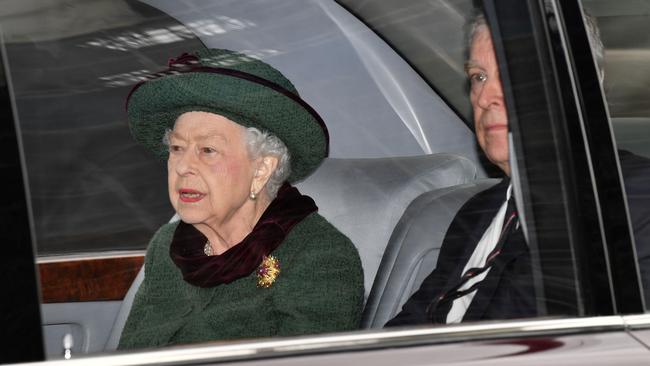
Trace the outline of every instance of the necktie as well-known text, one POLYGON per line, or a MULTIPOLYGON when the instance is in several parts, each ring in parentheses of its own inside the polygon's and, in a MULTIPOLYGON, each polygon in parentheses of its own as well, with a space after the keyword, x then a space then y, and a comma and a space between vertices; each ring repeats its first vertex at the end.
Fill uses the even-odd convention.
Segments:
POLYGON ((518 220, 515 201, 512 196, 508 201, 504 221, 500 235, 494 248, 489 254, 483 267, 477 267, 469 268, 461 277, 458 283, 434 299, 427 308, 427 312, 430 320, 434 323, 446 323, 446 317, 450 310, 454 300, 466 295, 477 289, 481 282, 480 281, 465 289, 460 290, 469 280, 485 272, 491 268, 502 249, 509 235, 517 229, 518 220))

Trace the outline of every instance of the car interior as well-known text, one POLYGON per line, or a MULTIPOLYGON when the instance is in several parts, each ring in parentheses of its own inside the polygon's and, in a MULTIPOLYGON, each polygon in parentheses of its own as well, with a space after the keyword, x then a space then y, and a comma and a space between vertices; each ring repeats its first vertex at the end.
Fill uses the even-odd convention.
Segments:
MULTIPOLYGON (((306 1, 297 6, 290 0, 221 1, 217 2, 148 0, 144 1, 98 1, 92 9, 78 1, 61 11, 54 2, 51 8, 28 4, 15 5, 14 13, 29 27, 17 23, 4 27, 3 33, 24 139, 36 220, 37 241, 53 243, 39 248, 39 263, 91 258, 94 253, 141 255, 152 231, 172 216, 166 201, 164 167, 133 145, 124 121, 123 102, 128 90, 150 72, 163 68, 167 59, 190 48, 215 47, 237 50, 261 58, 286 74, 302 95, 323 117, 330 131, 330 155, 315 173, 296 186, 316 201, 320 214, 350 238, 359 251, 364 271, 365 303, 361 329, 379 329, 392 318, 435 266, 440 246, 453 216, 470 197, 500 181, 483 159, 473 136, 464 72, 464 31, 472 9, 472 0, 441 0, 399 7, 400 0, 357 5, 352 1, 306 1), (54 19, 47 31, 35 32, 34 19, 45 14, 54 19), (42 75, 29 74, 34 67, 56 74, 57 82, 43 86, 42 75), (63 138, 72 141, 62 155, 47 153, 63 138), (81 191, 83 204, 69 205, 62 200, 81 191), (52 178, 52 169, 75 170, 74 176, 52 178), (78 98, 81 102, 70 111, 61 105, 64 98, 78 98), (81 160, 81 171, 72 166, 76 154, 88 154, 81 160), (78 243, 94 242, 96 246, 79 249, 78 243), (142 199, 134 199, 138 190, 147 190, 142 199), (86 12, 87 23, 73 21, 86 12), (64 122, 48 123, 53 117, 64 122), (372 30, 362 20, 373 24, 372 30)), ((62 358, 67 347, 75 354, 115 351, 135 293, 145 274, 140 270, 123 300, 44 303, 41 307, 46 351, 50 359, 62 358), (65 344, 66 335, 72 335, 73 344, 65 344)), ((604 40, 611 61, 606 73, 623 75, 633 63, 650 75, 647 53, 624 50, 612 30, 627 14, 624 9, 615 14, 603 0, 589 0, 589 10, 602 21, 604 40)), ((616 94, 611 97, 612 124, 620 147, 650 158, 647 105, 639 101, 637 111, 618 107, 616 94)), ((624 90, 639 94, 637 84, 624 90)))
MULTIPOLYGON (((225 6, 203 5, 179 9, 175 1, 148 3, 183 24, 190 24, 212 12, 215 18, 227 16, 231 19, 240 19, 239 31, 200 37, 201 42, 208 47, 250 48, 287 74, 305 98, 310 101, 327 122, 331 137, 330 156, 312 176, 298 184, 298 188, 317 202, 320 213, 353 241, 358 249, 364 267, 366 307, 363 318, 363 328, 379 328, 393 316, 435 264, 439 247, 447 226, 461 204, 475 192, 497 182, 486 178, 471 131, 464 122, 395 51, 356 18, 333 2, 309 2, 298 8, 282 7, 272 14, 247 8, 235 9, 245 15, 223 13, 225 6), (310 33, 325 35, 316 49, 300 40, 293 41, 290 31, 296 24, 278 25, 287 17, 311 24, 310 33), (329 67, 318 71, 323 74, 317 79, 307 70, 300 70, 302 64, 329 67), (255 37, 251 32, 268 34, 268 39, 255 37), (427 219, 435 218, 436 225, 430 225, 427 219), (256 24, 255 30, 246 29, 249 24, 256 24), (335 70, 332 64, 335 57, 338 61, 335 70), (362 101, 355 94, 367 95, 362 101), (358 104, 353 109, 349 100, 358 104)), ((142 270, 123 301, 108 301, 42 304, 47 353, 52 357, 63 355, 62 340, 66 334, 72 334, 75 341, 71 352, 88 353, 115 350, 135 292, 143 276, 142 270)))

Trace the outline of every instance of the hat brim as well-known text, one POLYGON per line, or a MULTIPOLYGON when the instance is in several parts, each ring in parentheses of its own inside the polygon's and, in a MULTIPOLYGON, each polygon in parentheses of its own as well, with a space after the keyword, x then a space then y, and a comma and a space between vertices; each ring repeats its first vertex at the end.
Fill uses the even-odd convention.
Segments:
POLYGON ((191 72, 164 76, 162 78, 150 80, 140 85, 133 91, 128 100, 127 109, 130 130, 136 141, 162 159, 167 159, 168 152, 162 141, 165 131, 173 127, 174 123, 181 114, 192 111, 202 111, 221 115, 245 127, 253 127, 270 132, 282 140, 290 152, 292 172, 287 180, 292 183, 302 180, 313 172, 328 154, 328 138, 327 131, 323 123, 313 110, 306 109, 302 102, 261 84, 228 75, 204 72, 191 72))

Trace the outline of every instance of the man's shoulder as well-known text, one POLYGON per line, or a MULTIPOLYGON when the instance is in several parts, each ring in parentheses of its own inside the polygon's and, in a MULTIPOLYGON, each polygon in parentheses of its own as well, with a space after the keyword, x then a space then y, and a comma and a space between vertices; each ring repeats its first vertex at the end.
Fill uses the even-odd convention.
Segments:
POLYGON ((506 193, 508 188, 510 184, 510 179, 506 177, 507 178, 502 178, 499 182, 488 188, 479 192, 472 197, 468 202, 470 206, 479 206, 500 207, 506 197, 506 193))
MULTIPOLYGON (((639 181, 646 183, 650 180, 650 159, 637 155, 625 150, 618 150, 622 173, 627 189, 630 184, 631 183, 639 181)), ((644 184, 644 188, 649 186, 644 184)))
POLYGON ((509 179, 503 179, 498 183, 484 190, 477 193, 469 199, 459 210, 456 214, 450 226, 446 236, 457 234, 465 235, 469 232, 480 231, 480 235, 485 230, 505 200, 507 190, 509 183, 509 179))

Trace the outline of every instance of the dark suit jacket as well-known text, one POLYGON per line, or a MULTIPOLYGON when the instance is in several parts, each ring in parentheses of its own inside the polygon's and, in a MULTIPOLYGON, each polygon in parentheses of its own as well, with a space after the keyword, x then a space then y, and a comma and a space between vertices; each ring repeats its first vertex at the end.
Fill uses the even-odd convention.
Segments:
MULTIPOLYGON (((436 269, 425 279, 420 288, 407 302, 400 313, 386 325, 390 326, 427 323, 433 322, 427 311, 430 304, 439 296, 458 283, 463 269, 483 235, 505 199, 509 180, 505 179, 497 185, 476 195, 463 205, 450 225, 441 248, 436 269)), ((517 229, 507 240, 493 267, 480 285, 476 294, 465 315, 463 320, 496 319, 528 317, 537 315, 536 311, 528 248, 521 229, 517 229)))
POLYGON ((642 283, 644 291, 646 304, 646 309, 650 309, 650 159, 636 155, 624 150, 618 150, 624 184, 626 192, 629 210, 634 236, 642 283))

